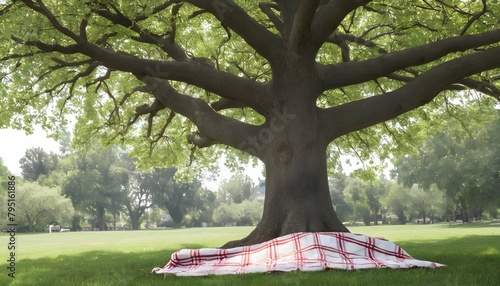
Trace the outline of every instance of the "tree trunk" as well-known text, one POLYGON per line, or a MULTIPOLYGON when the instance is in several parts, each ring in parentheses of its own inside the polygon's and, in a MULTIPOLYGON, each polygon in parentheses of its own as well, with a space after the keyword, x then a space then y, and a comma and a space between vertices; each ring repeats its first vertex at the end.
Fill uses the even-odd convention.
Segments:
POLYGON ((140 218, 142 214, 139 210, 137 211, 133 209, 130 203, 127 203, 126 206, 128 211, 132 226, 132 230, 139 230, 139 218, 140 218))
POLYGON ((183 213, 180 206, 179 205, 172 202, 170 202, 165 204, 166 208, 168 211, 170 216, 171 216, 173 223, 173 227, 176 228, 180 228, 182 227, 183 213))
POLYGON ((129 211, 129 213, 131 220, 132 226, 132 230, 139 230, 139 215, 134 211, 129 211))
MULTIPOLYGON (((253 147, 263 151, 261 158, 265 165, 266 175, 266 192, 262 219, 253 232, 242 240, 228 242, 222 247, 226 248, 259 243, 284 235, 299 232, 348 232, 348 230, 337 217, 334 210, 329 190, 326 160, 326 150, 328 142, 324 139, 321 131, 315 102, 294 102, 290 100, 275 111, 275 116, 267 118, 268 128, 258 133, 258 138, 248 138, 253 147)), ((288 93, 288 99, 294 99, 294 93, 301 89, 308 89, 306 84, 298 87, 291 85, 283 91, 288 93)), ((295 82, 304 83, 303 79, 295 82)))
POLYGON ((35 231, 35 226, 34 228, 35 223, 33 218, 32 220, 29 215, 26 212, 26 216, 28 221, 28 228, 29 232, 34 233, 35 231))
POLYGON ((304 154, 295 154, 286 167, 280 167, 271 163, 266 163, 266 195, 262 220, 250 235, 242 240, 229 242, 223 248, 255 244, 288 234, 298 232, 348 232, 348 230, 337 217, 330 199, 325 162, 325 155, 308 156, 304 154))
POLYGON ((467 205, 464 198, 461 196, 459 196, 459 200, 462 212, 462 217, 463 223, 468 223, 469 221, 469 217, 467 207, 467 205))
POLYGON ((398 218, 398 224, 402 224, 402 225, 406 224, 406 218, 403 210, 400 210, 396 212, 396 214, 398 218))
POLYGON ((104 207, 100 206, 97 206, 96 211, 97 221, 98 227, 100 231, 104 231, 106 229, 105 226, 105 221, 104 217, 105 215, 105 211, 104 207))

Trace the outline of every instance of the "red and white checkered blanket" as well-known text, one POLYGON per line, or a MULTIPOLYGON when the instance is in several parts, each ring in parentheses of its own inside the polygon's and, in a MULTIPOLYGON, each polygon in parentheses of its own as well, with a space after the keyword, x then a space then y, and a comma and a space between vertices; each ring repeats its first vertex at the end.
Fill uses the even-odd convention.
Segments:
POLYGON ((301 232, 279 237, 266 242, 254 245, 227 249, 183 249, 172 254, 170 262, 162 268, 156 268, 152 271, 158 274, 173 274, 181 276, 196 276, 251 273, 279 271, 318 271, 331 268, 349 270, 375 268, 400 268, 427 267, 431 268, 444 267, 445 265, 432 262, 417 260, 412 257, 399 246, 389 241, 357 234, 334 232, 323 233, 319 232, 312 233, 301 232))

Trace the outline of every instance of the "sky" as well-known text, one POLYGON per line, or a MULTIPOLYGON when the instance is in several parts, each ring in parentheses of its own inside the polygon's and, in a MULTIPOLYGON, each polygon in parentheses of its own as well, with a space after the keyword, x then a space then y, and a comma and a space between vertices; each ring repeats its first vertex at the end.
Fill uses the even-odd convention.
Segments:
POLYGON ((4 165, 8 168, 12 175, 19 176, 21 175, 21 171, 19 161, 24 155, 26 150, 30 148, 41 147, 48 153, 53 152, 59 152, 59 145, 55 140, 47 138, 45 132, 40 128, 36 128, 33 134, 28 136, 22 131, 11 129, 0 129, 0 156, 3 160, 4 165))

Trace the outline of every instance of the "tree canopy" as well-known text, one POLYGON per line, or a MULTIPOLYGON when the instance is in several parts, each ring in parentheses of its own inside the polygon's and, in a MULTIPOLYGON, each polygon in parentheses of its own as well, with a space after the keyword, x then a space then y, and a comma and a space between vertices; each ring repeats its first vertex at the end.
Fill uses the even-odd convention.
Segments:
MULTIPOLYGON (((325 128, 337 132, 329 138, 351 133, 337 140, 334 147, 365 159, 375 150, 385 153, 403 143, 412 131, 408 124, 416 119, 430 117, 429 109, 421 109, 412 115, 382 124, 372 131, 355 132, 360 129, 395 117, 428 102, 441 91, 474 89, 498 99, 500 95, 497 66, 499 34, 498 1, 297 1, 275 2, 210 0, 206 1, 66 1, 63 6, 57 1, 28 1, 8 1, 1 5, 2 46, 0 56, 3 63, 1 97, 2 113, 1 126, 12 126, 30 131, 34 123, 38 123, 54 133, 71 118, 64 114, 77 115, 76 140, 81 143, 96 134, 107 142, 112 140, 132 143, 142 163, 151 166, 167 166, 185 163, 186 158, 206 158, 203 150, 194 155, 193 149, 220 143, 241 149, 242 140, 229 139, 228 130, 246 138, 251 134, 266 136, 263 123, 274 111, 264 109, 266 94, 284 59, 284 49, 313 49, 322 86, 316 104, 325 110, 323 120, 335 125, 325 128), (353 120, 347 116, 352 108, 362 104, 374 111, 365 115, 370 121, 345 130, 333 128, 339 120, 353 120), (378 142, 387 137, 395 137, 382 141, 383 149, 367 143, 378 142), (397 113, 383 115, 387 109, 399 109, 397 113), (226 132, 219 134, 213 125, 223 128, 226 132), (161 88, 165 94, 155 94, 156 87, 161 88), (187 133, 192 145, 185 145, 187 133), (151 146, 154 151, 155 156, 149 156, 151 146)), ((476 94, 460 94, 461 102, 476 98, 476 94)), ((446 100, 446 105, 452 105, 453 100, 446 100)))

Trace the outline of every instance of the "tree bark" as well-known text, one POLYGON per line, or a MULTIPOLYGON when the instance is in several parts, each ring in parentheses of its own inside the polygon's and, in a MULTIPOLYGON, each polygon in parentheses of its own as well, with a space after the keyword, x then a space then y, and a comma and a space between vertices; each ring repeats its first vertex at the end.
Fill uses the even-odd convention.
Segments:
POLYGON ((229 242, 222 247, 226 248, 259 243, 284 235, 297 232, 320 232, 329 231, 348 232, 348 230, 337 217, 330 199, 327 175, 325 150, 319 151, 315 150, 306 144, 292 151, 284 150, 271 157, 266 164, 266 195, 262 220, 251 234, 242 240, 229 242))
POLYGON ((105 217, 105 211, 104 207, 100 206, 97 206, 96 210, 97 222, 99 230, 102 231, 106 230, 104 215, 105 217))
POLYGON ((129 213, 131 220, 132 226, 132 230, 139 230, 139 215, 134 211, 129 211, 129 213))
MULTIPOLYGON (((315 104, 316 93, 320 91, 314 75, 314 69, 309 72, 290 73, 277 77, 270 95, 274 100, 274 113, 267 116, 267 121, 256 138, 248 137, 246 147, 255 149, 264 163, 266 172, 266 194, 262 219, 253 232, 244 239, 226 243, 223 248, 260 243, 287 234, 299 232, 348 232, 348 230, 337 217, 334 210, 329 190, 326 157, 326 150, 329 142, 325 140, 318 114, 319 110, 315 104)), ((297 71, 308 68, 304 65, 298 62, 296 67, 287 67, 287 71, 297 71)))
POLYGON ((462 196, 459 196, 460 208, 461 206, 462 214, 462 219, 463 223, 468 223, 469 221, 469 217, 468 213, 467 204, 465 200, 462 196))
POLYGON ((139 220, 141 216, 142 216, 144 212, 142 209, 134 210, 134 209, 130 203, 127 203, 126 206, 128 211, 132 226, 132 230, 139 230, 139 220))

